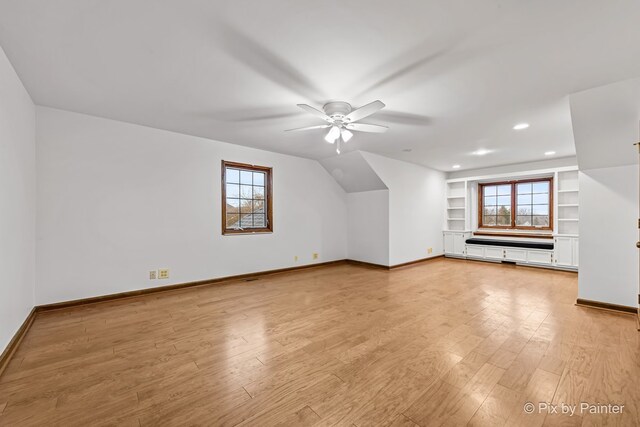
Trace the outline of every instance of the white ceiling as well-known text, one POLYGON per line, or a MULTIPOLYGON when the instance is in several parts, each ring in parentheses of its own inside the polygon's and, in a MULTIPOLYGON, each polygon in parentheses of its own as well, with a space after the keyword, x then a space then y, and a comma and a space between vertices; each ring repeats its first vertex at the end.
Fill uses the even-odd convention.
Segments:
POLYGON ((380 98, 388 107, 364 121, 391 126, 387 134, 356 134, 346 150, 365 150, 449 171, 455 162, 466 169, 544 159, 544 151, 555 150, 558 157, 575 155, 568 97, 570 93, 640 75, 640 2, 635 0, 437 1, 323 0, 218 1, 214 0, 161 1, 153 0, 0 0, 0 42, 35 102, 39 104, 295 155, 320 159, 336 155, 332 146, 323 142, 322 131, 286 133, 282 130, 322 123, 295 107, 298 102, 320 107, 328 100, 345 100, 357 107, 380 98), (532 124, 528 130, 517 132, 510 127, 522 121, 532 124), (494 150, 482 158, 469 154, 479 148, 494 150))

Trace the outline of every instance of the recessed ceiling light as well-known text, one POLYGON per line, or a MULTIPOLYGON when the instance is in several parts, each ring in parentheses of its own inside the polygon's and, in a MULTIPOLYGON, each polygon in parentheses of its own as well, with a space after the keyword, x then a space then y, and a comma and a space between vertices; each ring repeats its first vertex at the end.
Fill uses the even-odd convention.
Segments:
POLYGON ((459 169, 461 166, 462 165, 456 164, 451 167, 454 169, 459 169))
POLYGON ((480 156, 483 156, 491 152, 490 150, 484 149, 480 149, 476 151, 472 153, 472 154, 480 156))
POLYGON ((521 130, 529 128, 530 125, 527 123, 519 123, 514 126, 513 127, 514 130, 521 130))
POLYGON ((547 156, 551 156, 556 154, 556 152, 554 151, 548 151, 544 153, 546 157, 547 156))

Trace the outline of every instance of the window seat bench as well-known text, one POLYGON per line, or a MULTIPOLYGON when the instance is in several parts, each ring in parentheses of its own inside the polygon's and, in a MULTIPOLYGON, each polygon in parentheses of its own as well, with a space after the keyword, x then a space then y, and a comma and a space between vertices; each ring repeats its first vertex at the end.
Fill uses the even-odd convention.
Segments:
POLYGON ((465 243, 468 245, 497 246, 504 247, 510 247, 530 249, 553 250, 554 248, 554 244, 549 242, 516 241, 512 240, 482 239, 484 238, 468 238, 465 243))

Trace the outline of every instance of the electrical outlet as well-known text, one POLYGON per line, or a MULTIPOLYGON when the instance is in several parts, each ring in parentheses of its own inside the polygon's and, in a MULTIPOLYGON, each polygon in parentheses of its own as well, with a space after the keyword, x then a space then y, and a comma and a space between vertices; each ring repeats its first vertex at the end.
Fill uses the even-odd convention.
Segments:
POLYGON ((427 250, 428 254, 432 254, 433 250, 432 248, 428 248, 427 250))
POLYGON ((158 279, 168 279, 169 277, 169 269, 159 269, 158 272, 158 279))
POLYGON ((298 255, 294 256, 294 262, 298 262, 298 256, 296 256, 298 255))
POLYGON ((312 257, 315 261, 316 258, 317 260, 319 256, 318 253, 313 253, 312 257))
POLYGON ((156 279, 157 277, 157 273, 154 269, 154 271, 150 271, 149 274, 149 279, 152 280, 156 279))

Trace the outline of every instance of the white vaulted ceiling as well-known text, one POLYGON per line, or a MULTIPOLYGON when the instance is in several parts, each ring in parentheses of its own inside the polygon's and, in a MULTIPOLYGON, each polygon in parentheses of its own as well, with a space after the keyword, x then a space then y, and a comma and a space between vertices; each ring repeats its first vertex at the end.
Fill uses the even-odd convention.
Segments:
POLYGON ((632 145, 640 140, 640 77, 598 87, 571 95, 570 99, 578 164, 582 170, 629 165, 638 163, 638 149, 632 145))
POLYGON ((444 1, 406 0, 392 1, 364 0, 334 1, 281 0, 259 1, 176 0, 172 1, 142 0, 0 0, 0 41, 35 103, 300 156, 320 159, 335 156, 334 148, 322 141, 323 132, 285 133, 284 129, 321 124, 295 106, 302 102, 319 107, 329 100, 345 100, 357 107, 380 98, 388 107, 363 121, 390 126, 386 134, 356 134, 346 150, 364 150, 445 170, 457 162, 464 169, 544 159, 544 151, 555 151, 557 157, 575 155, 568 94, 640 75, 640 2, 633 0, 444 1), (517 132, 511 129, 518 122, 530 122, 531 128, 517 132), (470 153, 478 149, 493 150, 488 156, 475 156, 470 153))

